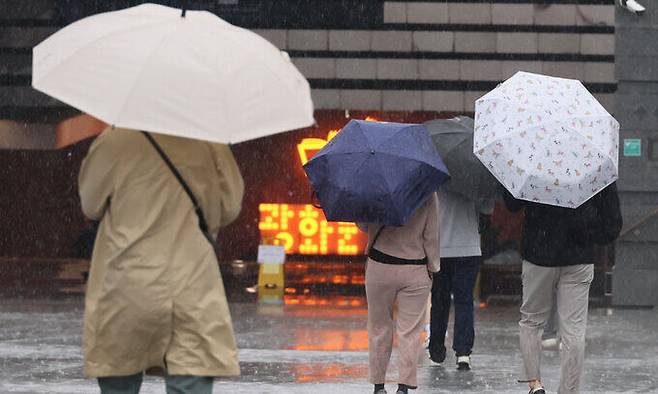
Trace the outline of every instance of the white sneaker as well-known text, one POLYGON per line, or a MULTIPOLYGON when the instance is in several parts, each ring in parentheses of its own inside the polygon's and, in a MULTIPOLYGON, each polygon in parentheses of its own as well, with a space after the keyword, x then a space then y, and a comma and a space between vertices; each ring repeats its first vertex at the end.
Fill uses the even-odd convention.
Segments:
POLYGON ((557 351, 561 350, 562 346, 562 344, 559 340, 558 338, 549 338, 541 341, 541 346, 542 350, 549 351, 557 351))
POLYGON ((471 370, 471 367, 470 356, 458 356, 456 362, 458 367, 456 368, 459 370, 471 370))
POLYGON ((539 386, 532 389, 530 389, 529 394, 546 394, 545 390, 543 386, 539 386))

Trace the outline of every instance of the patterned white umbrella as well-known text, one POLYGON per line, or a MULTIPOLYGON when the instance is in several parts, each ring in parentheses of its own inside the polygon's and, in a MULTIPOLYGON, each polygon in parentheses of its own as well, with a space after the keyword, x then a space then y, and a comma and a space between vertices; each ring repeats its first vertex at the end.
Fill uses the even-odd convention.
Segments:
POLYGON ((576 208, 618 178, 618 162, 619 124, 601 105, 578 80, 565 79, 524 72, 519 72, 476 101, 475 116, 474 153, 515 198, 558 206, 576 208))

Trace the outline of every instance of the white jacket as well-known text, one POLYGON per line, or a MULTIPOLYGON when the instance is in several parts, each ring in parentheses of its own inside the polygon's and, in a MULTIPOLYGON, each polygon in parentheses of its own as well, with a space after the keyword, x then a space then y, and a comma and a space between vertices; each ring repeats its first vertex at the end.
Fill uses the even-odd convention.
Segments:
POLYGON ((477 203, 457 193, 443 191, 439 191, 440 229, 440 258, 482 256, 480 235, 478 229, 478 213, 491 214, 493 210, 493 200, 488 200, 477 203))

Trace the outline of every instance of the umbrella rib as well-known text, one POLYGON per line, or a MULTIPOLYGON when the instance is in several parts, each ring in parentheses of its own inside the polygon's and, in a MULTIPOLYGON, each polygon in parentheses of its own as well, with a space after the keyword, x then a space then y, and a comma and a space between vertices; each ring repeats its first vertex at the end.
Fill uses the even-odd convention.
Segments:
POLYGON ((402 159, 416 162, 423 163, 430 165, 430 163, 424 162, 424 161, 412 158, 411 158, 397 154, 388 152, 376 152, 380 155, 386 155, 397 158, 398 159, 402 159))
MULTIPOLYGON (((362 161, 358 168, 363 168, 363 165, 366 161, 374 159, 374 162, 379 166, 380 170, 380 174, 384 174, 386 172, 384 167, 383 167, 381 162, 374 157, 368 154, 362 161)), ((386 177, 380 176, 380 180, 385 186, 387 193, 387 197, 391 203, 390 206, 394 206, 393 201, 391 196, 392 194, 391 186, 388 182, 386 177)), ((340 200, 342 196, 345 192, 345 188, 337 188, 340 192, 338 196, 338 200, 340 200)), ((345 155, 354 153, 356 152, 347 152, 345 153, 340 153, 333 155, 336 156, 345 155)), ((399 218, 400 213, 396 210, 396 214, 399 218)))
MULTIPOLYGON (((280 85, 288 91, 289 95, 293 97, 297 101, 296 105, 300 107, 307 107, 301 95, 297 94, 296 90, 286 82, 286 78, 272 68, 268 62, 262 61, 258 64, 268 69, 271 75, 275 76, 280 85)), ((232 24, 223 20, 210 12, 212 16, 217 18, 226 23, 227 27, 235 30, 254 35, 256 39, 262 40, 271 47, 271 50, 278 52, 279 56, 283 57, 282 51, 260 36, 252 31, 232 24)), ((243 50, 252 54, 260 59, 266 59, 267 57, 263 56, 260 51, 254 51, 251 45, 238 45, 239 41, 235 39, 232 35, 225 35, 223 38, 231 41, 243 50)), ((308 82, 305 78, 294 65, 291 61, 287 61, 290 63, 290 67, 296 71, 301 76, 307 87, 308 87, 308 82)), ((222 96, 223 101, 227 103, 227 98, 222 96)), ((276 130, 279 132, 287 131, 289 130, 276 130)), ((303 127, 312 125, 310 123, 303 127)))
MULTIPOLYGON (((386 182, 387 189, 388 191, 387 196, 390 202, 390 206, 395 208, 396 217, 402 218, 402 215, 398 208, 398 205, 394 203, 392 196, 394 191, 391 186, 388 182, 386 177, 382 177, 386 182)), ((404 158, 404 157, 387 153, 378 152, 380 157, 383 155, 387 155, 398 158, 404 158)), ((378 159, 377 163, 380 167, 382 171, 381 174, 386 173, 385 169, 382 164, 378 159)), ((410 159, 406 158, 404 159, 412 160, 418 162, 418 160, 410 159)))
MULTIPOLYGON (((380 156, 381 158, 381 155, 385 155, 387 153, 383 153, 379 152, 374 155, 377 156, 376 161, 376 162, 380 169, 380 174, 385 174, 386 170, 379 159, 380 156)), ((391 184, 389 183, 387 178, 383 176, 380 176, 383 180, 386 186, 386 188, 390 196, 390 193, 394 190, 391 190, 392 188, 391 184)))
MULTIPOLYGON (((284 78, 277 72, 266 62, 260 62, 260 66, 264 66, 268 69, 272 75, 275 75, 277 79, 290 94, 292 96, 298 101, 297 105, 301 106, 307 103, 301 103, 299 95, 286 83, 284 78)), ((249 33, 255 35, 259 39, 264 40, 267 44, 271 46, 273 50, 277 51, 281 57, 283 57, 282 50, 278 49, 268 41, 254 32, 249 30, 229 23, 231 27, 237 30, 242 30, 249 33)), ((236 45, 241 47, 244 50, 256 55, 260 60, 267 57, 262 56, 260 51, 253 51, 251 46, 244 46, 236 45)), ((239 43, 230 36, 224 37, 232 41, 237 44, 239 43)), ((292 62, 293 61, 289 61, 290 65, 299 73, 299 72, 292 62)), ((304 81, 308 84, 308 81, 302 76, 304 81)))
MULTIPOLYGON (((556 124, 561 127, 562 124, 566 124, 569 120, 577 117, 570 117, 565 119, 553 119, 548 122, 545 122, 541 124, 536 124, 530 127, 519 128, 515 128, 513 132, 505 135, 499 138, 492 139, 489 143, 481 146, 478 150, 484 149, 495 143, 500 141, 500 139, 505 139, 509 138, 511 139, 518 138, 518 134, 524 131, 533 131, 542 127, 548 129, 547 125, 552 125, 556 124)), ((578 131, 574 131, 576 134, 581 135, 578 131)), ((551 132, 547 132, 547 134, 551 135, 551 132)), ((474 138, 474 147, 475 145, 475 136, 474 138)), ((607 117, 602 115, 601 117, 607 117)), ((474 150, 475 153, 475 147, 474 150)))
MULTIPOLYGON (((336 185, 331 187, 338 191, 336 200, 339 201, 342 199, 346 189, 337 183, 336 184, 336 185)), ((335 157, 352 154, 357 152, 347 152, 343 153, 337 153, 331 155, 335 157)), ((362 161, 358 167, 358 168, 362 168, 363 167, 363 163, 364 163, 371 157, 365 157, 362 161)), ((333 209, 330 214, 333 215, 333 209)), ((332 208, 326 207, 326 209, 330 209, 332 208)))
POLYGON ((403 127, 402 127, 396 131, 386 139, 379 142, 378 147, 384 145, 386 141, 390 140, 394 138, 401 133, 407 131, 407 129, 412 128, 419 125, 415 124, 410 124, 403 127))
MULTIPOLYGON (((124 33, 132 31, 155 26, 162 24, 170 23, 170 21, 157 21, 159 22, 145 24, 138 26, 134 26, 130 28, 123 30, 119 30, 110 32, 102 36, 96 38, 80 47, 76 49, 61 62, 52 68, 48 74, 49 75, 59 69, 74 57, 78 53, 92 46, 98 42, 98 41, 111 36, 115 34, 119 31, 122 33, 124 33)), ((40 80, 47 77, 47 75, 43 75, 40 80)), ((33 87, 35 84, 35 80, 32 83, 33 87)), ((34 48, 38 48, 39 44, 38 46, 34 48)), ((94 16, 89 17, 93 18, 94 16)))
POLYGON ((124 102, 122 106, 116 115, 116 123, 118 123, 120 115, 128 104, 129 99, 134 93, 138 84, 140 77, 144 72, 147 64, 149 64, 154 55, 159 48, 173 35, 178 32, 181 28, 182 24, 180 24, 175 29, 164 35, 164 36, 157 45, 155 45, 143 64, 141 70, 137 74, 135 78, 132 86, 129 92, 125 97, 124 102))

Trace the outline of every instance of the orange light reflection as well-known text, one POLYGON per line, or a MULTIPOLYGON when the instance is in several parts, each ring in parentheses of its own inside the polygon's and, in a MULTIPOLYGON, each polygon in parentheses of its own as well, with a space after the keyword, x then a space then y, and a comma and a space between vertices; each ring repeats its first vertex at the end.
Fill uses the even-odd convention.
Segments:
POLYGON ((351 378, 368 377, 368 364, 350 365, 334 363, 330 364, 320 363, 312 363, 310 364, 295 364, 294 373, 297 382, 304 383, 326 381, 331 381, 337 378, 343 381, 344 378, 351 378))
POLYGON ((300 309, 295 309, 288 312, 292 315, 298 317, 303 317, 314 318, 320 313, 325 317, 363 316, 367 315, 366 300, 364 296, 327 296, 301 295, 284 295, 283 300, 285 305, 298 305, 315 306, 319 305, 323 306, 320 312, 316 309, 312 308, 308 309, 304 308, 300 309))
POLYGON ((317 330, 307 331, 305 330, 296 332, 296 343, 291 349, 298 350, 341 351, 362 351, 368 349, 368 340, 367 329, 360 330, 347 329, 343 330, 317 330))

